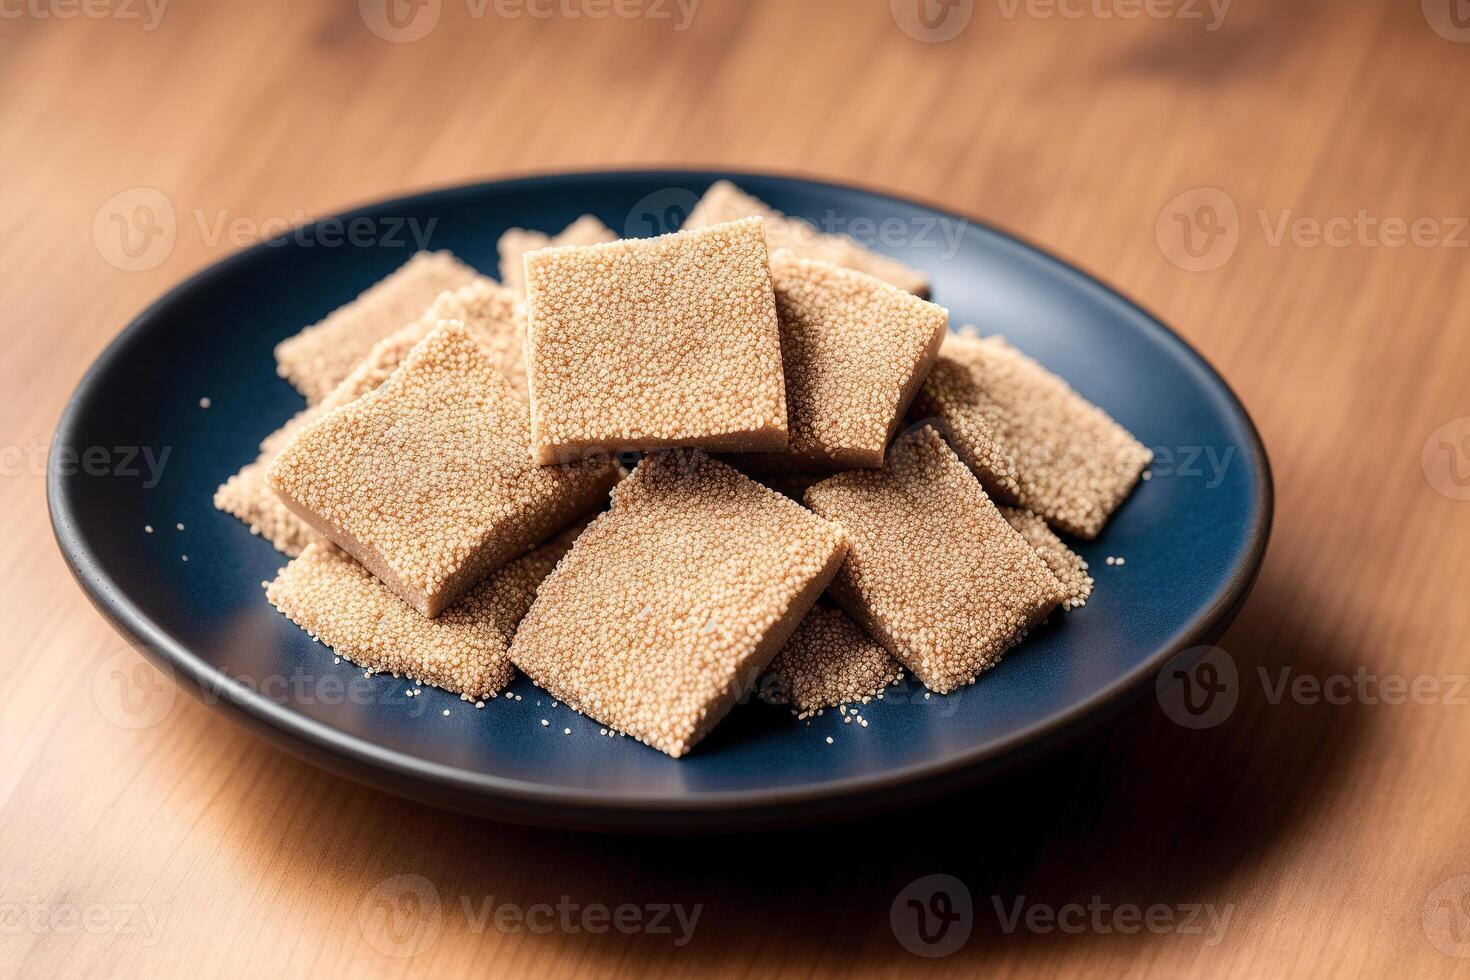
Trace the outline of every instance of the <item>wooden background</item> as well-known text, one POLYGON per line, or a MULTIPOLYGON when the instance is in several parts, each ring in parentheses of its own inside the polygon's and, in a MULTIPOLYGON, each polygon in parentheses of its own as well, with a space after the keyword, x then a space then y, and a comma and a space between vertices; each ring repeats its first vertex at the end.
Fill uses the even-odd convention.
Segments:
POLYGON ((1465 973, 1470 903, 1470 714, 1465 691, 1432 704, 1270 702, 1256 669, 1324 680, 1359 673, 1452 681, 1469 670, 1470 508, 1445 475, 1427 478, 1420 453, 1439 427, 1470 413, 1470 253, 1456 217, 1470 214, 1464 96, 1470 89, 1470 49, 1411 2, 1236 0, 1218 31, 1185 17, 1103 17, 1128 1, 1073 0, 1068 18, 1043 5, 979 0, 965 29, 945 44, 906 36, 885 1, 702 0, 687 31, 674 20, 505 17, 451 0, 426 38, 393 44, 371 33, 353 0, 168 3, 157 23, 140 0, 79 9, 64 0, 6 0, 0 20, 0 448, 0 628, 8 668, 0 697, 0 974, 267 974, 696 975, 1276 975, 1465 973), (1111 282, 1173 324, 1218 366, 1256 417, 1274 461, 1279 496, 1275 536, 1255 595, 1224 642, 1247 679, 1229 722, 1197 733, 1174 726, 1151 700, 1084 745, 983 793, 837 830, 693 841, 622 841, 495 826, 403 802, 328 776, 260 743, 182 695, 159 724, 137 732, 111 724, 90 693, 95 673, 125 646, 91 610, 58 558, 45 513, 41 452, 74 382, 129 317, 179 279, 235 249, 200 232, 196 214, 262 222, 443 184, 525 172, 644 165, 709 165, 797 172, 909 194, 1013 228, 1111 282), (556 902, 703 904, 692 943, 657 935, 505 934, 463 912, 486 904, 556 902), (1224 934, 1004 931, 994 909, 1002 903, 1206 906, 1231 916, 1224 934), (962 878, 974 899, 974 934, 958 953, 935 961, 910 954, 889 929, 889 905, 906 883, 931 872, 962 878), (142 185, 164 192, 179 214, 177 242, 163 262, 129 273, 93 242, 93 220, 114 195, 142 185), (1237 208, 1235 253, 1219 268, 1191 273, 1171 262, 1169 202, 1200 186, 1222 190, 1237 208), (403 873, 428 878, 443 908, 404 959, 361 926, 388 880, 403 873), (1360 228, 1332 245, 1273 233, 1283 214, 1319 221, 1362 213, 1377 219, 1432 219, 1419 243, 1394 248, 1360 228))

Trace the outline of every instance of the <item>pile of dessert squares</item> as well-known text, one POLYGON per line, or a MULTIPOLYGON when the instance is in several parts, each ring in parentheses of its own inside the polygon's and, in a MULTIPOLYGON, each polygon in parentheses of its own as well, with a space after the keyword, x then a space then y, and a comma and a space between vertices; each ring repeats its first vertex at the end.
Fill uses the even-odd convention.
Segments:
POLYGON ((1099 408, 1001 338, 954 331, 920 271, 774 210, 725 181, 709 189, 680 231, 648 239, 621 239, 590 215, 555 236, 515 229, 500 239, 502 281, 488 279, 447 253, 421 253, 355 300, 277 346, 278 371, 305 395, 309 406, 262 442, 260 456, 219 488, 215 502, 294 558, 265 589, 270 603, 338 655, 364 668, 444 688, 483 708, 521 671, 552 696, 607 727, 676 757, 686 754, 751 690, 804 714, 877 696, 907 670, 938 694, 967 686, 1055 609, 1081 607, 1094 586, 1085 563, 1056 532, 1093 539, 1148 466, 1150 452, 1099 408))

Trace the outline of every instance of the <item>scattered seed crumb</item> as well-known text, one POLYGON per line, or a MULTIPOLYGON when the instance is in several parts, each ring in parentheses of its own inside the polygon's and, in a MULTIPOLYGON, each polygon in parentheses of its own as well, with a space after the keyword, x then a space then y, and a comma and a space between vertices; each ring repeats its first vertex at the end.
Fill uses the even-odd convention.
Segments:
POLYGON ((1116 565, 1121 566, 1125 564, 1125 558, 1120 556, 1116 560, 1116 565))
POLYGON ((445 716, 449 716, 451 712, 450 713, 450 709, 444 709, 442 713, 445 716))
POLYGON ((178 531, 183 531, 186 529, 184 524, 181 522, 175 524, 178 531))
POLYGON ((825 740, 828 745, 835 743, 833 737, 829 736, 825 740))
POLYGON ((569 728, 564 728, 564 735, 570 735, 571 733, 571 729, 569 728))
POLYGON ((518 702, 523 701, 523 697, 521 695, 517 694, 514 699, 518 702))
POLYGON ((199 401, 199 406, 203 409, 207 409, 211 407, 212 403, 211 398, 207 397, 201 397, 199 401))
POLYGON ((341 658, 339 657, 334 657, 334 664, 340 664, 341 662, 341 658))
POLYGON ((931 698, 931 692, 926 691, 924 694, 924 699, 927 700, 931 698))
POLYGON ((189 558, 187 554, 183 554, 181 558, 183 562, 188 562, 189 558))
POLYGON ((544 727, 549 727, 549 721, 546 719, 541 719, 541 725, 544 727))
POLYGON ((145 524, 144 529, 145 533, 150 534, 154 533, 154 530, 152 526, 148 524, 145 524))
POLYGON ((1141 474, 1141 478, 1143 481, 1147 481, 1151 480, 1151 471, 1146 470, 1141 474))
POLYGON ((481 700, 475 703, 475 707, 478 709, 483 709, 485 706, 485 701, 481 700))

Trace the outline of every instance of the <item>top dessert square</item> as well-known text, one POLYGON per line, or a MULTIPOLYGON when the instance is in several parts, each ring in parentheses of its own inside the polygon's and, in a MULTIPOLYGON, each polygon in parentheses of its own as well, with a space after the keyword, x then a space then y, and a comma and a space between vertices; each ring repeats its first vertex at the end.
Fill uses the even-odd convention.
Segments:
POLYGON ((267 480, 285 503, 358 560, 415 609, 431 618, 488 574, 562 529, 605 498, 617 475, 610 461, 540 468, 530 460, 527 406, 510 390, 493 357, 460 323, 451 321, 436 327, 380 389, 328 413, 296 435, 268 470, 267 480))
POLYGON ((753 218, 655 238, 542 250, 526 255, 531 441, 536 460, 545 465, 597 453, 693 446, 728 452, 780 451, 787 446, 787 413, 777 315, 761 218, 753 218))

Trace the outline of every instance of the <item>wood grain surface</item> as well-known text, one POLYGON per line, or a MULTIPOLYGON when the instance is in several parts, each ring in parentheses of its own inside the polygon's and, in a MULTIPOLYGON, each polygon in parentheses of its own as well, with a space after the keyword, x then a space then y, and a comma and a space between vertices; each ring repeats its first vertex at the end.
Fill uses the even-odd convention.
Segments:
POLYGON ((429 0, 388 22, 366 1, 0 0, 0 464, 0 628, 8 669, 0 694, 0 974, 577 976, 1345 976, 1466 974, 1470 955, 1470 692, 1462 686, 1470 624, 1470 420, 1470 186, 1465 177, 1470 47, 1446 3, 1235 0, 1220 22, 1206 2, 979 0, 973 4, 860 2, 555 0, 429 0), (706 165, 800 173, 912 195, 1011 228, 1107 280, 1171 323, 1221 369, 1256 418, 1274 462, 1278 499, 1275 535, 1255 595, 1222 643, 1242 673, 1240 702, 1226 723, 1198 731, 1175 726, 1152 699, 1079 746, 984 792, 846 827, 741 838, 629 841, 496 826, 404 802, 329 776, 261 743, 181 694, 158 724, 134 731, 111 723, 92 694, 95 675, 125 648, 72 583, 51 539, 44 498, 44 448, 66 399, 88 364, 132 315, 182 277, 248 244, 253 228, 421 188, 519 173, 642 165, 706 165), (922 958, 900 942, 889 909, 913 880, 950 874, 971 897, 971 935, 951 956, 922 958), (178 216, 173 249, 132 272, 104 234, 111 201, 140 187, 163 193, 178 216), (512 932, 500 908, 698 905, 693 934, 583 929, 579 910, 512 932), (1390 679, 1437 681, 1437 695, 1391 704, 1390 679), (1280 677, 1306 678, 1306 689, 1278 694, 1280 677), (430 889, 415 909, 404 882, 430 889))

